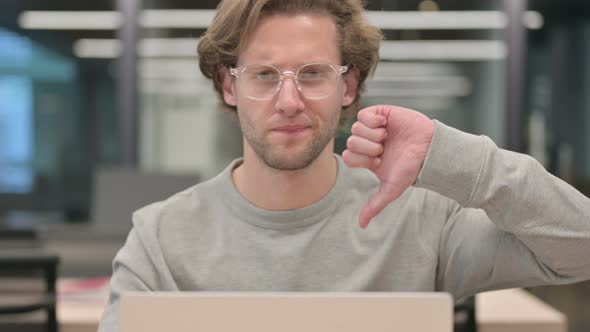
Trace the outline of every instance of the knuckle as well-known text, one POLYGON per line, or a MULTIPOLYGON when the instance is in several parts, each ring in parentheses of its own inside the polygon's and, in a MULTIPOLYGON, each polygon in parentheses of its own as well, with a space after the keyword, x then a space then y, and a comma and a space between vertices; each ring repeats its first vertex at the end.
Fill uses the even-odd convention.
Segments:
POLYGON ((376 127, 380 126, 382 123, 382 117, 378 116, 376 116, 372 118, 373 125, 376 127))
POLYGON ((380 144, 373 146, 372 152, 375 156, 378 155, 382 154, 383 150, 383 146, 380 144))
POLYGON ((348 149, 353 149, 354 147, 354 143, 355 145, 354 141, 355 141, 353 136, 352 136, 348 138, 346 142, 346 145, 348 149))
POLYGON ((346 150, 345 149, 342 153, 342 158, 345 162, 350 163, 351 159, 350 161, 350 151, 346 150))
POLYGON ((363 110, 365 111, 361 113, 360 112, 358 117, 361 121, 362 122, 366 124, 370 123, 374 117, 374 114, 369 110, 363 110))

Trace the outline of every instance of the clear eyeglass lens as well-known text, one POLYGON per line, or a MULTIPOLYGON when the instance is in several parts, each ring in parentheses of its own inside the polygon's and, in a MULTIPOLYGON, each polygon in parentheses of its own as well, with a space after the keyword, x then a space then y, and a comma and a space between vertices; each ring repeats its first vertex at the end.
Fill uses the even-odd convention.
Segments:
POLYGON ((338 77, 338 73, 330 65, 324 64, 311 64, 305 66, 300 69, 297 76, 300 88, 303 95, 308 98, 320 98, 325 97, 332 93, 335 86, 335 82, 338 77))
POLYGON ((249 66, 245 67, 241 74, 241 78, 244 84, 243 85, 248 96, 258 99, 270 99, 275 94, 280 82, 281 74, 276 68, 270 66, 260 65, 253 66, 249 66))
MULTIPOLYGON (((314 99, 326 97, 332 93, 335 87, 335 82, 338 77, 338 72, 331 66, 327 64, 310 64, 302 67, 297 71, 296 76, 297 84, 300 91, 304 97, 314 99)), ((281 83, 281 74, 278 69, 271 66, 263 65, 254 65, 245 67, 240 73, 239 76, 243 84, 244 90, 249 97, 256 99, 272 99, 276 93, 281 83)))

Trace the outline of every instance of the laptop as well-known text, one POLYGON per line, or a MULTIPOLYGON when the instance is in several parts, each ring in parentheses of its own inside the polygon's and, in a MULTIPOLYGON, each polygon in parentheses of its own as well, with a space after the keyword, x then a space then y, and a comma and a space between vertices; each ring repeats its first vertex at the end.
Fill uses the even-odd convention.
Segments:
POLYGON ((180 292, 172 293, 155 293, 128 293, 123 295, 120 304, 120 320, 122 332, 161 332, 165 331, 184 332, 343 332, 390 332, 394 331, 413 332, 453 332, 453 299, 448 293, 389 293, 365 292, 351 293, 267 292, 180 292))

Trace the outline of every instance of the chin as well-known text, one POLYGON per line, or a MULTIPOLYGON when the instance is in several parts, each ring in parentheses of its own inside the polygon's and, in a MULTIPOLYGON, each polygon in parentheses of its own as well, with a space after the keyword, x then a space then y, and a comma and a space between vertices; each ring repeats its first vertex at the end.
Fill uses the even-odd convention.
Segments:
POLYGON ((292 171, 301 170, 306 168, 310 166, 317 158, 320 154, 311 154, 308 152, 292 153, 288 151, 283 152, 285 153, 273 153, 266 155, 260 156, 266 165, 272 168, 277 170, 288 171, 292 171))

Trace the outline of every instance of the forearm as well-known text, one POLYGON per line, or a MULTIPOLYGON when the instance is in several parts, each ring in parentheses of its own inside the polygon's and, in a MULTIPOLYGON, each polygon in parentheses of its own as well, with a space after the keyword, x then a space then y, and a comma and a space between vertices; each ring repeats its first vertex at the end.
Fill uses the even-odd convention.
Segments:
POLYGON ((470 135, 451 128, 439 123, 425 164, 416 185, 435 191, 456 201, 464 207, 482 209, 490 220, 501 230, 512 234, 532 251, 537 260, 558 275, 583 279, 590 276, 590 258, 587 253, 590 252, 590 200, 570 186, 547 172, 542 166, 531 157, 500 149, 487 137, 470 135))

